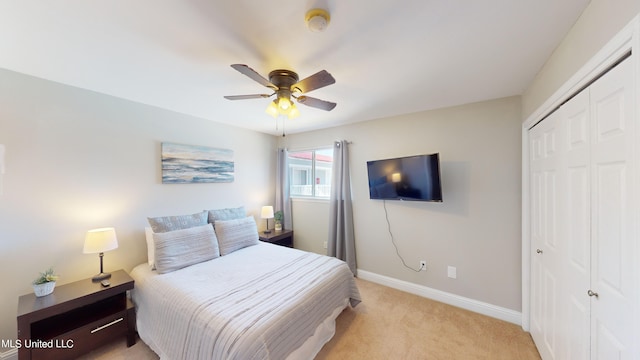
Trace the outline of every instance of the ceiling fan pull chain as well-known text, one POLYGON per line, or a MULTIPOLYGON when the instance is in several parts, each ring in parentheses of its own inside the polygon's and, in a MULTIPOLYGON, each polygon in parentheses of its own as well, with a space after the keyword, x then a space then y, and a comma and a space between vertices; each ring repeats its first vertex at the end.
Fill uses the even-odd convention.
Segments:
POLYGON ((278 118, 282 119, 282 137, 285 137, 285 117, 284 115, 280 115, 280 117, 278 118))

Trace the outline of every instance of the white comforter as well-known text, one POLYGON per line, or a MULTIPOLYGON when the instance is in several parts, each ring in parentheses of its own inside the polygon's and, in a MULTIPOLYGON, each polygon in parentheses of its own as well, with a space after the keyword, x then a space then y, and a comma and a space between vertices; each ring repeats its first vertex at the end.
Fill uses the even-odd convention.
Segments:
POLYGON ((163 359, 171 360, 188 359, 284 359, 312 336, 321 323, 332 316, 338 316, 336 310, 347 305, 348 299, 354 307, 361 299, 352 274, 345 263, 338 259, 264 243, 236 251, 228 255, 162 275, 150 270, 147 264, 138 265, 131 274, 135 281, 132 297, 136 305, 138 331, 142 339, 163 359))

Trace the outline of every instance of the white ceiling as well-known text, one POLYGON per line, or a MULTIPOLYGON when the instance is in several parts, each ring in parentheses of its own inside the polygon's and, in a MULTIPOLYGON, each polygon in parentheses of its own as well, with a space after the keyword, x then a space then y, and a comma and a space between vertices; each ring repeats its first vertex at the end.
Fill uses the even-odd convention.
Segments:
POLYGON ((338 103, 331 113, 299 104, 301 117, 286 121, 286 133, 292 133, 407 113, 521 94, 588 4, 589 0, 419 0, 401 2, 385 0, 253 0, 118 0, 98 1, 76 0, 0 0, 0 67, 11 70, 183 113, 276 135, 276 121, 264 112, 270 99, 231 101, 224 99, 224 95, 268 93, 267 89, 231 68, 232 63, 246 64, 266 77, 271 70, 282 68, 293 70, 303 79, 324 68, 336 78, 336 84, 308 93, 313 97, 338 103), (324 33, 312 33, 305 27, 304 17, 306 11, 316 7, 328 9, 332 20, 324 33))

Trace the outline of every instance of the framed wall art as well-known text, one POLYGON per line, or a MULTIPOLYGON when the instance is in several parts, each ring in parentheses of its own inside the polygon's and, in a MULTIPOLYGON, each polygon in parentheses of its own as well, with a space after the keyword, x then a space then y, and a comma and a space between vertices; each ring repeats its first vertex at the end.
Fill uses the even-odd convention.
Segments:
POLYGON ((162 182, 164 184, 205 183, 222 183, 234 181, 234 171, 233 150, 191 145, 178 144, 165 142, 161 144, 162 182))

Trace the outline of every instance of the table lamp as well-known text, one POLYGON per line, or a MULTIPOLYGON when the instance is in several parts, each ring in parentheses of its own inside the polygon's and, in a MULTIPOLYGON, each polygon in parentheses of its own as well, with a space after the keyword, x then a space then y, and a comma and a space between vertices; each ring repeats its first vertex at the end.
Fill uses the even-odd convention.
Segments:
POLYGON ((118 248, 118 244, 116 236, 115 229, 111 227, 107 228, 102 228, 90 230, 86 234, 83 253, 88 254, 95 253, 99 253, 100 263, 100 273, 96 275, 91 279, 94 281, 100 281, 111 277, 111 274, 103 272, 103 262, 104 252, 118 248))
POLYGON ((261 210, 261 218, 266 219, 267 224, 266 229, 264 232, 266 234, 272 233, 270 229, 269 231, 268 220, 269 219, 274 217, 274 213, 273 206, 263 206, 261 210))

